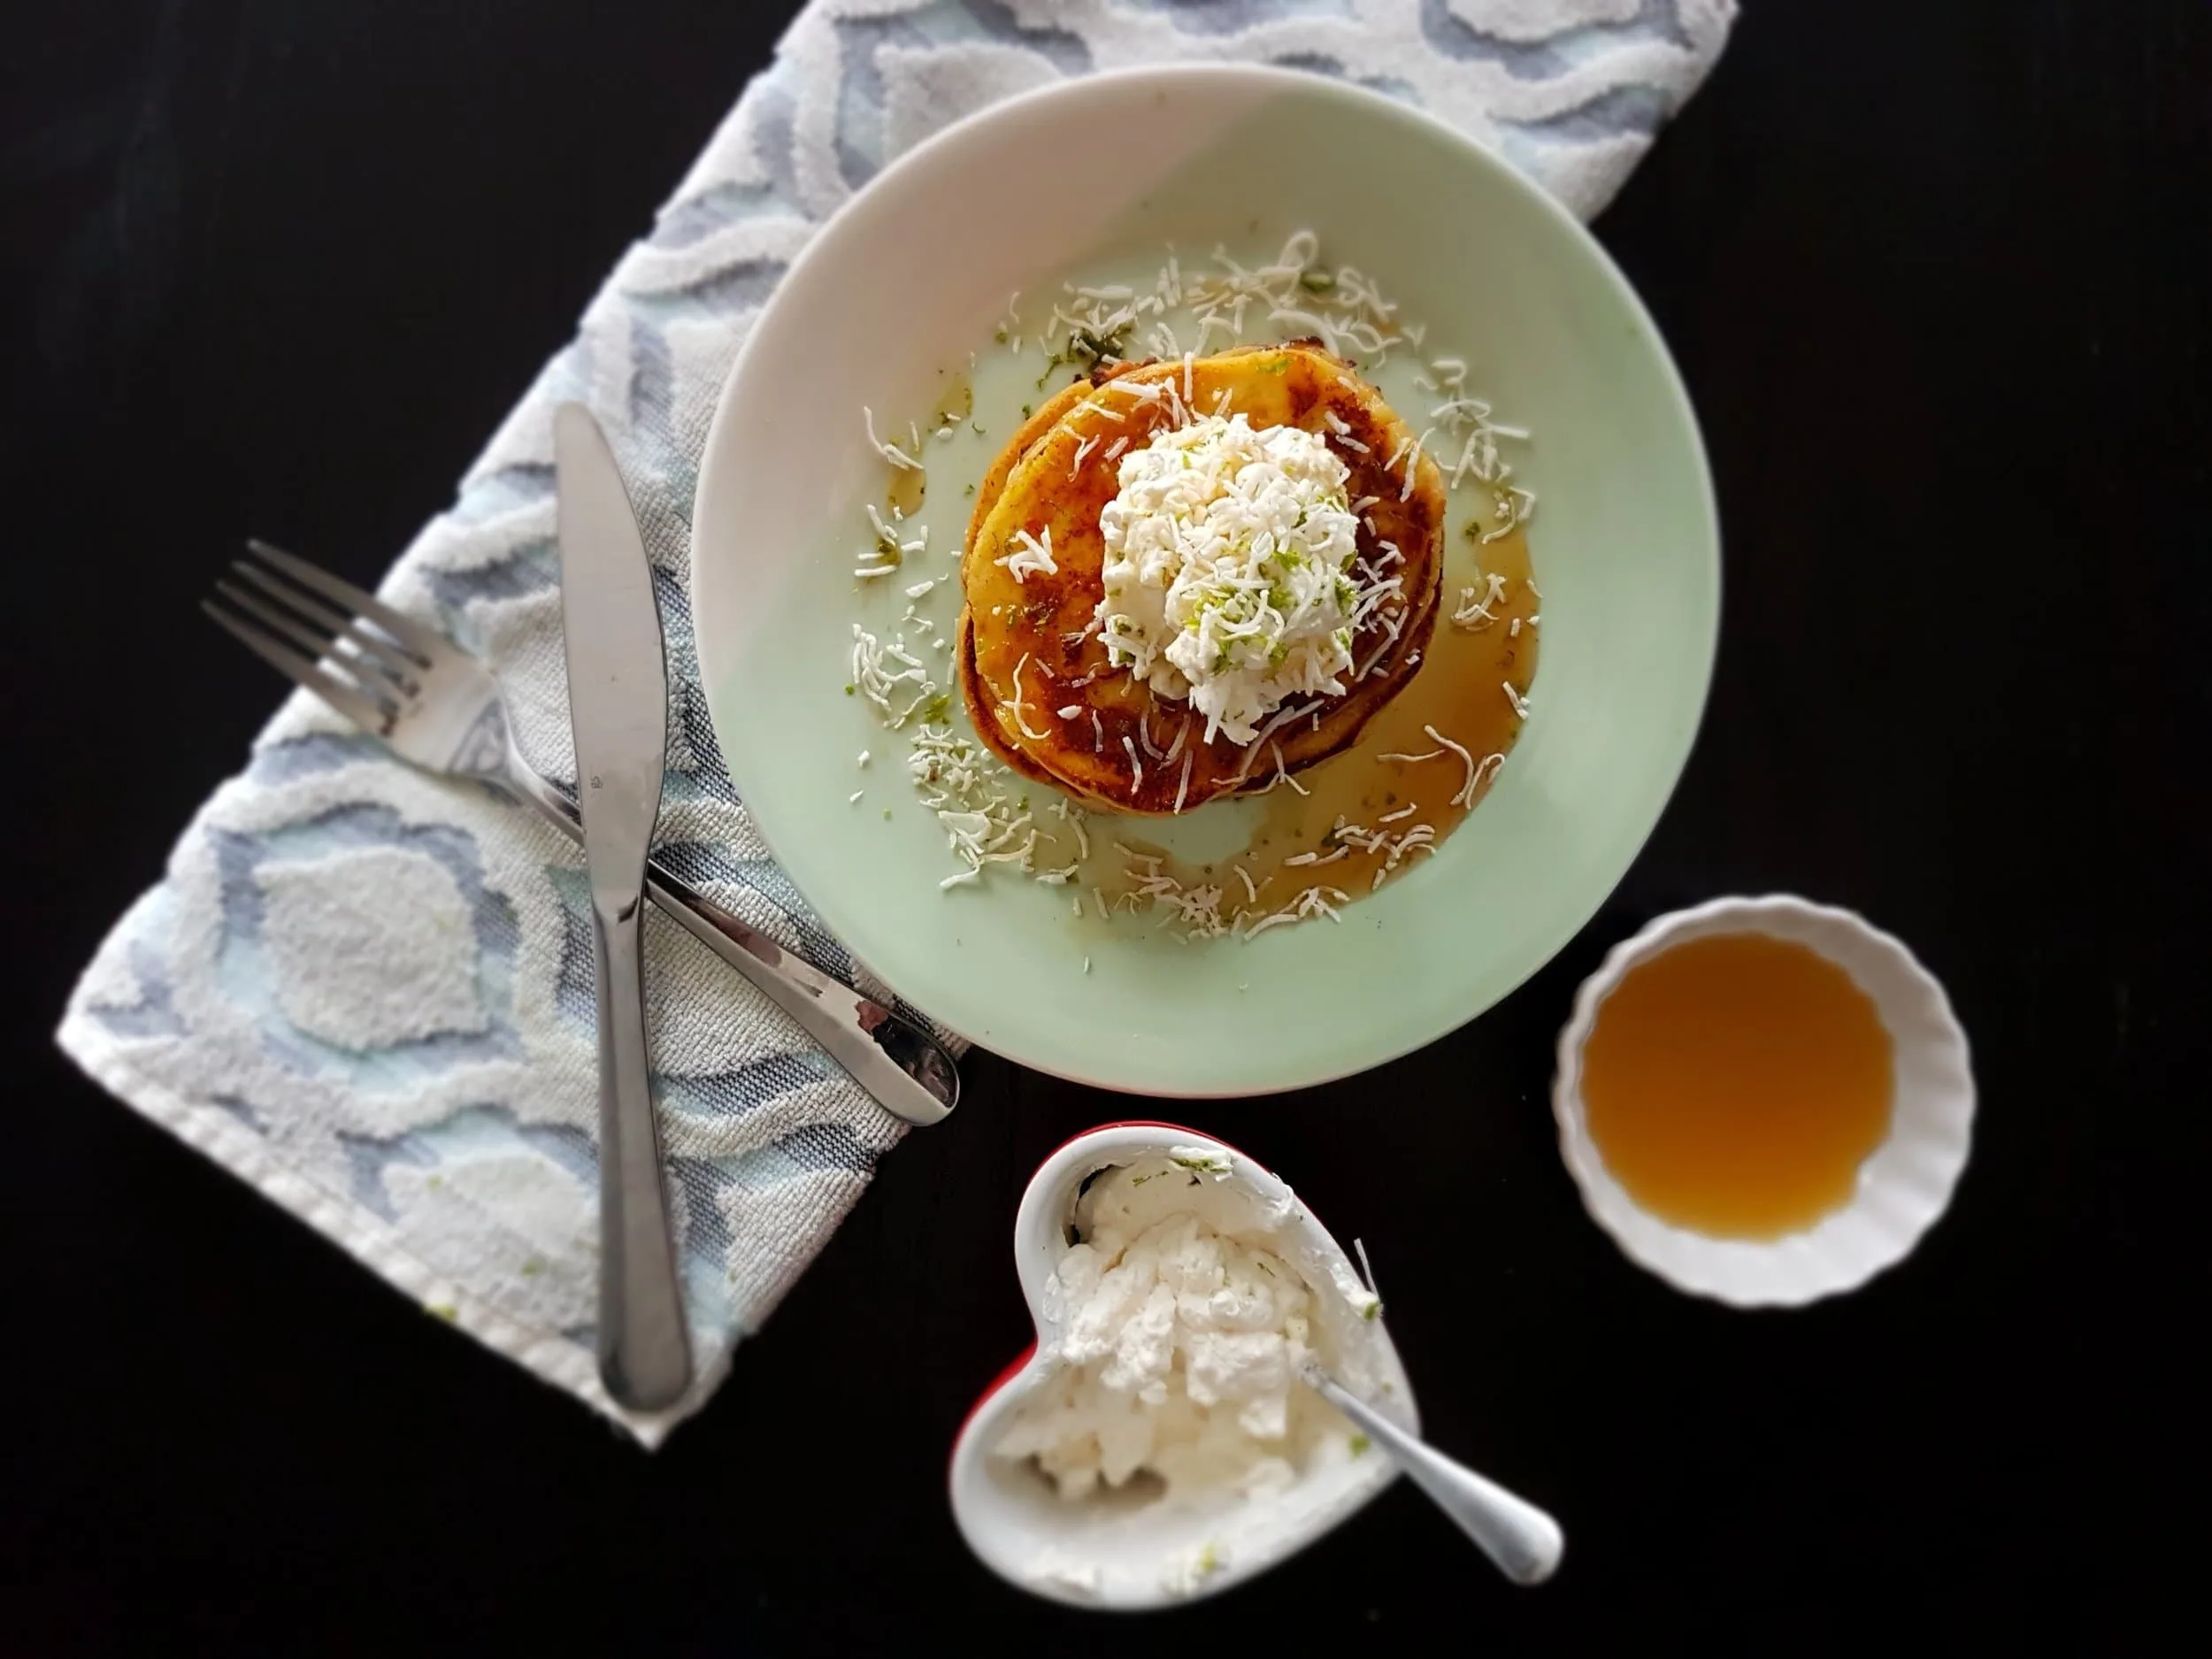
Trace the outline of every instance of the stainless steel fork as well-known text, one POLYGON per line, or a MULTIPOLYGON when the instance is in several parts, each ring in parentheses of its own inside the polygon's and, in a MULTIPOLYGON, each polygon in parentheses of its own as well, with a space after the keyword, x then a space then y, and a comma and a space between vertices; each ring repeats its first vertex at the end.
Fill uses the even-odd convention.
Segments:
MULTIPOLYGON (((442 634, 303 559, 250 540, 256 561, 240 560, 203 610, 249 649, 415 766, 482 782, 534 808, 573 841, 581 841, 577 810, 566 795, 531 767, 514 741, 501 687, 488 668, 442 634)), ((648 865, 648 894, 657 904, 785 1010, 886 1110, 911 1125, 938 1123, 957 1104, 959 1078, 953 1056, 926 1031, 818 970, 718 905, 656 859, 648 865)))

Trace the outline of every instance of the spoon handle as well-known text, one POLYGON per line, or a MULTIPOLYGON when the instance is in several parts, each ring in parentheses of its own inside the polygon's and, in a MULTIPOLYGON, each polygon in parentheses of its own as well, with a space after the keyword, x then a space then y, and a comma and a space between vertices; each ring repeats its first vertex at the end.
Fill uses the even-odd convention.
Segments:
POLYGON ((1557 1522, 1544 1511, 1439 1452, 1329 1378, 1323 1374, 1308 1379, 1319 1392, 1388 1453, 1408 1476, 1517 1584, 1532 1586, 1543 1582, 1556 1570, 1563 1553, 1563 1534, 1557 1522))

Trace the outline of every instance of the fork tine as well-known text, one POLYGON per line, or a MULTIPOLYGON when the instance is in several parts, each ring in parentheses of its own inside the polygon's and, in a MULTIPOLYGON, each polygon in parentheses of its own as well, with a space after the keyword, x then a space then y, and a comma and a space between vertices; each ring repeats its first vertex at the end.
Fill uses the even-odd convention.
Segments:
POLYGON ((380 737, 388 737, 396 716, 321 668, 317 663, 273 639, 211 603, 204 601, 201 607, 210 618, 248 648, 301 687, 309 690, 356 726, 380 737))
POLYGON ((332 653, 334 643, 329 635, 318 633, 234 583, 219 580, 215 586, 219 596, 308 653, 311 661, 332 653))
POLYGON ((232 571, 319 626, 326 635, 335 634, 349 625, 349 614, 325 602, 311 590, 303 589, 257 565, 242 559, 232 561, 232 571))
POLYGON ((309 563, 257 539, 249 539, 247 546, 254 554, 309 588, 371 619, 427 664, 449 646, 435 631, 405 616, 365 591, 309 563))
MULTIPOLYGON (((342 612, 320 602, 311 593, 294 587, 245 560, 234 561, 233 570, 289 609, 321 626, 327 635, 341 638, 373 657, 391 673, 403 680, 411 695, 415 688, 414 677, 424 666, 417 658, 342 612)), ((288 629, 288 636, 320 655, 333 653, 333 637, 311 641, 288 629)), ((254 612, 283 629, 284 625, 263 611, 254 612)), ((243 595, 231 589, 229 595, 244 609, 243 595)), ((219 592, 227 585, 218 582, 219 592)))

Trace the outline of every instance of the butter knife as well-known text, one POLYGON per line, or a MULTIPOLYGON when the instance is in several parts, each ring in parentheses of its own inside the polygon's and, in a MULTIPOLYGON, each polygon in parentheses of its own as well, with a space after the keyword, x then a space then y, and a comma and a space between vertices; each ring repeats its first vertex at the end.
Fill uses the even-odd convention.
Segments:
POLYGON ((672 1406, 689 1386, 691 1362, 651 1096, 641 946, 646 860, 662 790, 668 694, 664 644, 649 565, 627 495, 603 434, 584 405, 568 402, 557 410, 554 419, 564 633, 581 822, 591 899, 600 1068, 601 1257, 597 1348, 602 1381, 617 1402, 642 1411, 672 1406))

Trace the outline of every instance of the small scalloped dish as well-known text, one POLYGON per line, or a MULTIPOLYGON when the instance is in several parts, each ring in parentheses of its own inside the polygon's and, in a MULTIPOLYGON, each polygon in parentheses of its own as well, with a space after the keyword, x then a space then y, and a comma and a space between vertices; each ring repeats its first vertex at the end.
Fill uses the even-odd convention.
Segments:
POLYGON ((1363 1312, 1372 1302, 1346 1252, 1281 1180, 1233 1147, 1187 1127, 1129 1122, 1087 1132, 1058 1148, 1033 1176, 1017 1212, 1015 1246, 1018 1276, 1036 1329, 1036 1342, 976 1402, 954 1445, 949 1472, 950 1500, 958 1530, 979 1558, 1014 1586, 1070 1605, 1127 1611, 1176 1604, 1230 1588, 1279 1563, 1356 1512, 1395 1478, 1395 1467, 1379 1452, 1355 1453, 1347 1440, 1317 1442, 1289 1488, 1261 1499, 1178 1502, 1124 1489, 1064 1500, 1033 1463, 994 1451, 1024 1404, 1060 1374, 1063 1318, 1055 1271, 1071 1242, 1077 1201, 1091 1176, 1149 1155, 1219 1154, 1230 1162, 1224 1187, 1241 1193, 1273 1234, 1268 1246, 1307 1282, 1318 1354, 1338 1377, 1410 1431, 1419 1430, 1413 1393, 1382 1321, 1363 1312))
POLYGON ((1563 1157, 1591 1215, 1631 1259, 1679 1289, 1740 1307, 1794 1306, 1855 1288, 1903 1258, 1944 1212, 1966 1161, 1976 1102, 1967 1041, 1940 986, 1901 942, 1849 911, 1778 895, 1718 900, 1659 918, 1618 947, 1579 989, 1572 1017, 1559 1039, 1553 1099, 1563 1157), (1805 946, 1840 969, 1871 1003, 1891 1041, 1891 1110, 1886 1137, 1863 1160, 1851 1197, 1803 1229, 1770 1239, 1721 1237, 1671 1224, 1642 1207, 1609 1170, 1591 1132, 1583 1092, 1583 1053, 1608 995, 1638 966, 1693 940, 1752 933, 1805 946))

